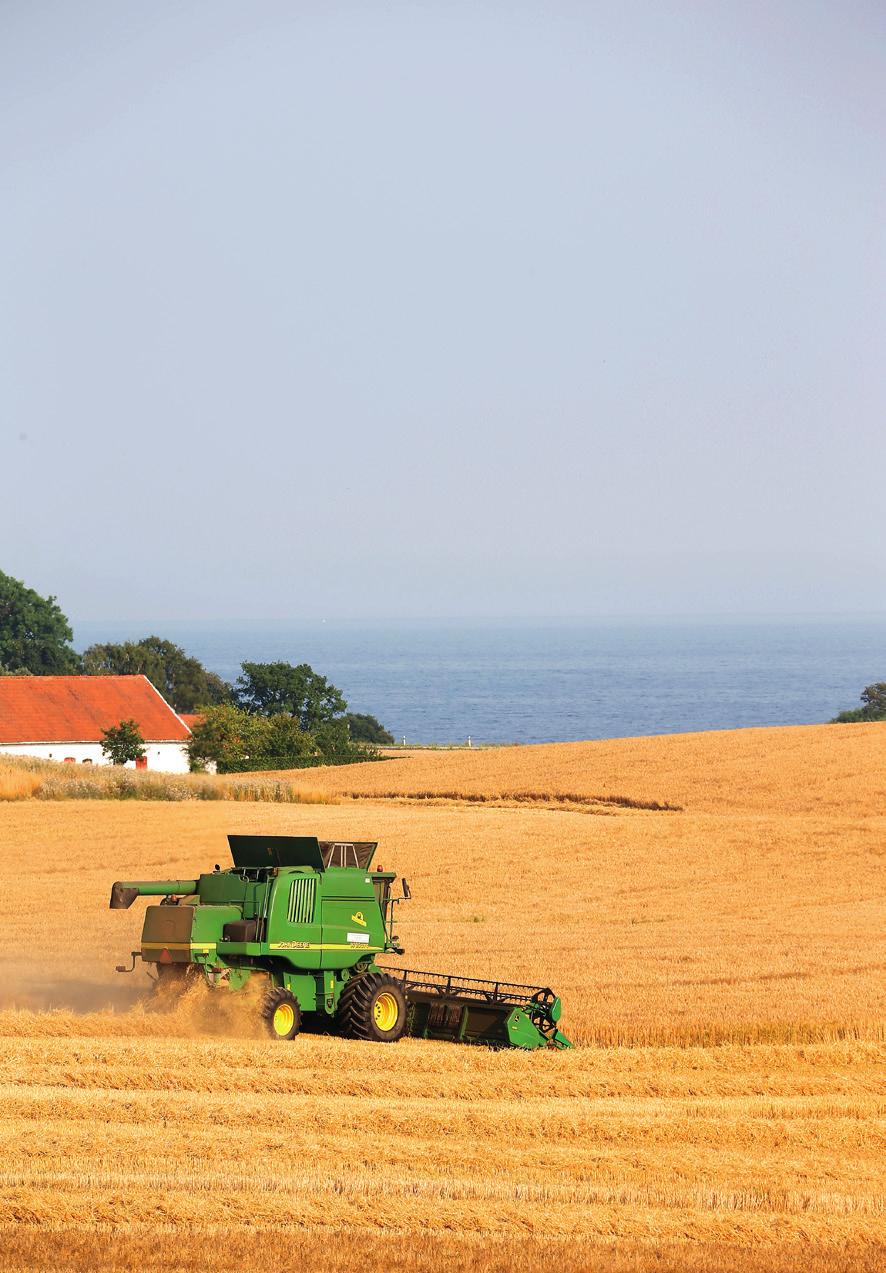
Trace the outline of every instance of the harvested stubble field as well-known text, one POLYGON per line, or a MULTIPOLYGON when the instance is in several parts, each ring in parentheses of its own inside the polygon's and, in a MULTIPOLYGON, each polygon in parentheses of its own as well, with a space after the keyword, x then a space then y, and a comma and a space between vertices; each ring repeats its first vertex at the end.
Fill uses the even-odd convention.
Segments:
POLYGON ((563 1268, 620 1270, 872 1269, 885 1267, 886 951, 885 726, 755 731, 477 752, 422 753, 372 765, 286 776, 342 801, 337 805, 22 801, 0 805, 4 993, 0 1021, 0 1268, 116 1270, 430 1268, 528 1270, 553 1260, 563 1268), (106 898, 113 878, 189 875, 224 857, 224 833, 260 829, 381 840, 380 861, 408 876, 414 896, 399 925, 409 965, 552 984, 565 997, 564 1029, 581 1046, 564 1054, 501 1053, 407 1040, 392 1048, 307 1036, 282 1046, 257 1038, 252 1005, 195 994, 168 1015, 144 1010, 137 980, 110 971, 137 941, 143 907, 109 913, 106 898))

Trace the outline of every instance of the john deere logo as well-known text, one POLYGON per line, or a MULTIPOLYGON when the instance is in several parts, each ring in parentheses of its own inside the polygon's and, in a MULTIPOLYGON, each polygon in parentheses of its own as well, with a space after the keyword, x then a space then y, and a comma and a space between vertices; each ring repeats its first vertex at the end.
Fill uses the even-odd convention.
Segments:
POLYGON ((366 921, 361 911, 359 911, 351 916, 352 922, 360 925, 366 928, 366 921))

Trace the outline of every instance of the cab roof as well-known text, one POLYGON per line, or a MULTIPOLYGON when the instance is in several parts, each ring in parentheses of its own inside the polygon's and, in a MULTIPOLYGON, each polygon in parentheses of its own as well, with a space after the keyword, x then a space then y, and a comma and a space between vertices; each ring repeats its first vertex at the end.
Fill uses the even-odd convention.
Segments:
POLYGON ((365 870, 370 867, 378 842, 335 841, 321 840, 311 836, 229 835, 228 842, 235 867, 242 869, 255 869, 271 867, 293 867, 302 866, 322 870, 332 867, 354 867, 365 870))

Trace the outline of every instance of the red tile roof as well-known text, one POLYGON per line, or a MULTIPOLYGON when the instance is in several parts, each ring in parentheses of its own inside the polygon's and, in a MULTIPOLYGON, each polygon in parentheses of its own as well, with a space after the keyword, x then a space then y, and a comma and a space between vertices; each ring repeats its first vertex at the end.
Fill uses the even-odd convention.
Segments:
POLYGON ((187 741, 191 732, 144 675, 106 676, 8 676, 0 676, 0 743, 51 742, 101 742, 102 730, 132 717, 146 742, 187 741))
POLYGON ((182 713, 178 713, 180 718, 186 724, 189 729, 193 731, 195 725, 200 723, 204 720, 204 716, 200 713, 182 713))

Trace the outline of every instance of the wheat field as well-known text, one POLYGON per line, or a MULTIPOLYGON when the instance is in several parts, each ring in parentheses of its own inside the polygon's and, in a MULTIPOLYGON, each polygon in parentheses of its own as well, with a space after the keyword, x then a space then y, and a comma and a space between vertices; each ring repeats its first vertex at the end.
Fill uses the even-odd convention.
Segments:
POLYGON ((691 734, 467 750, 392 752, 384 762, 289 773, 296 785, 358 798, 460 799, 465 801, 622 807, 676 806, 697 813, 858 813, 865 817, 886 805, 886 723, 809 726, 731 730, 691 734))
POLYGON ((729 733, 469 752, 412 753, 383 763, 288 775, 339 804, 18 800, 0 804, 3 978, 0 993, 0 1269, 128 1270, 404 1269, 531 1270, 551 1260, 567 1269, 648 1270, 878 1269, 886 1266, 886 947, 885 727, 865 725, 729 733), (225 860, 225 833, 252 830, 380 840, 378 861, 408 877, 414 899, 399 909, 407 966, 551 984, 564 998, 563 1030, 580 1045, 568 1053, 522 1054, 405 1040, 392 1048, 307 1035, 276 1045, 259 1036, 254 1002, 195 991, 170 1013, 149 1010, 139 978, 112 973, 138 939, 143 908, 106 910, 114 878, 190 875, 225 860))

